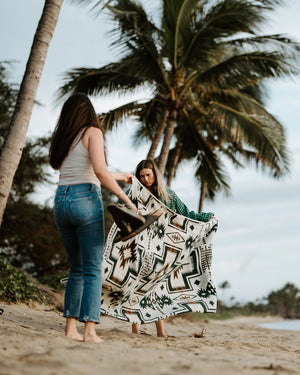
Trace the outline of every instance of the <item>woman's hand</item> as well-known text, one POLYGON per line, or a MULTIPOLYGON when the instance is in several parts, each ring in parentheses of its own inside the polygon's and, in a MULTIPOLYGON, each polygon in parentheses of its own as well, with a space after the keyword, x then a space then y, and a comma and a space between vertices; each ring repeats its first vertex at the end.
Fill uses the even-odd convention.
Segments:
POLYGON ((126 183, 132 184, 132 180, 134 176, 130 173, 126 172, 111 172, 111 173, 116 180, 124 181, 126 183))
POLYGON ((128 200, 130 201, 126 202, 125 206, 128 208, 133 209, 134 209, 136 213, 138 211, 136 206, 134 205, 132 201, 128 200))
POLYGON ((134 176, 132 174, 125 172, 121 173, 125 176, 124 177, 123 181, 126 183, 132 184, 132 180, 134 176))
POLYGON ((121 193, 117 195, 118 198, 123 201, 123 202, 127 208, 134 209, 136 213, 137 212, 137 208, 131 200, 124 191, 121 191, 121 193))

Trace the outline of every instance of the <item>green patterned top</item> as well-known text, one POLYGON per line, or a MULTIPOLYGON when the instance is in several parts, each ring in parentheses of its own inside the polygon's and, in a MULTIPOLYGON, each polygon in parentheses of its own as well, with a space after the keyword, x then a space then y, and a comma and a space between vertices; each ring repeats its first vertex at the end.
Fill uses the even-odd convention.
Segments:
POLYGON ((173 190, 167 188, 167 190, 169 197, 169 203, 165 203, 164 201, 160 199, 165 205, 173 211, 188 218, 193 219, 198 221, 207 222, 210 220, 211 216, 214 216, 214 214, 210 212, 206 213, 205 212, 197 213, 193 212, 195 211, 190 211, 187 207, 180 199, 173 190))

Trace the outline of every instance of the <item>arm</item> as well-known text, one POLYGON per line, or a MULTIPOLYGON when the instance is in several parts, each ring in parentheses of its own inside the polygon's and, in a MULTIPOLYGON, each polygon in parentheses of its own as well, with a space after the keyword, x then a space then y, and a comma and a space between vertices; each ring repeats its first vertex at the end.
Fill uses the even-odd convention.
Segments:
POLYGON ((129 173, 125 172, 110 172, 115 179, 116 180, 124 181, 126 183, 132 184, 132 181, 133 175, 129 173))
POLYGON ((198 220, 196 221, 208 222, 213 215, 214 217, 214 214, 210 212, 206 213, 202 212, 203 213, 195 213, 194 211, 190 211, 187 207, 180 199, 176 194, 175 192, 169 189, 168 190, 170 202, 167 206, 171 209, 177 213, 187 217, 191 219, 198 220))
POLYGON ((95 173, 97 177, 103 185, 125 203, 125 205, 136 210, 135 206, 128 197, 118 184, 114 175, 110 173, 106 166, 104 150, 104 146, 103 135, 100 129, 89 127, 85 133, 83 139, 83 145, 88 149, 90 157, 91 162, 95 173))

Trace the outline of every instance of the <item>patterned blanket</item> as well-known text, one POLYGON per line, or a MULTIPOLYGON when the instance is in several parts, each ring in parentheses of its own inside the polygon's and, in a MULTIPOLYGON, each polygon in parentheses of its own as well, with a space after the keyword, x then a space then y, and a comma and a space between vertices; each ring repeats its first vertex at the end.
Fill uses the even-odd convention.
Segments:
POLYGON ((122 320, 140 323, 148 323, 185 312, 215 312, 217 304, 216 290, 211 280, 212 240, 217 228, 217 221, 212 219, 207 223, 195 221, 173 212, 152 195, 138 180, 134 179, 129 195, 143 215, 152 213, 158 209, 162 210, 162 215, 153 223, 135 236, 127 240, 114 243, 113 241, 119 233, 118 227, 114 223, 109 232, 104 253, 102 269, 102 299, 101 308, 102 312, 122 320))

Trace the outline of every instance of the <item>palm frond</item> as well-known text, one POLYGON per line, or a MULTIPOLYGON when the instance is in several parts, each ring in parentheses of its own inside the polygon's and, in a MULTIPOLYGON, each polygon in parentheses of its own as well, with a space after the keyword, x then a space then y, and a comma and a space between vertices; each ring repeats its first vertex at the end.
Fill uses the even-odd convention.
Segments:
POLYGON ((119 124, 130 116, 135 115, 137 114, 139 110, 143 105, 137 101, 133 101, 131 102, 113 109, 107 112, 98 115, 102 125, 105 130, 112 130, 112 128, 117 127, 119 124))
POLYGON ((145 73, 135 68, 135 58, 132 59, 128 58, 116 63, 112 63, 97 69, 98 68, 91 68, 85 67, 81 68, 77 68, 65 73, 63 79, 66 83, 60 87, 58 96, 61 98, 68 94, 76 92, 81 92, 88 95, 107 94, 113 92, 117 92, 125 95, 129 92, 135 91, 137 87, 144 85, 145 80, 141 75, 145 73))
POLYGON ((157 43, 158 35, 160 31, 150 19, 149 16, 141 5, 131 0, 117 0, 112 7, 107 5, 111 16, 118 26, 109 33, 114 39, 111 45, 113 48, 120 47, 121 51, 131 51, 131 54, 145 55, 148 63, 142 66, 148 70, 155 72, 156 76, 160 73, 160 79, 167 82, 167 77, 165 73, 159 49, 159 43, 157 43))
POLYGON ((273 34, 269 35, 258 35, 245 37, 233 38, 226 40, 222 41, 222 45, 235 46, 248 50, 252 49, 256 50, 262 46, 265 49, 274 50, 278 50, 284 53, 289 55, 293 58, 299 59, 300 46, 299 42, 296 41, 286 35, 282 34, 273 34))
POLYGON ((154 97, 154 98, 147 102, 142 105, 138 111, 137 116, 140 126, 137 130, 134 136, 133 144, 138 146, 143 142, 147 140, 151 142, 154 140, 157 130, 164 121, 165 121, 166 111, 165 105, 160 101, 158 97, 154 97))
POLYGON ((214 102, 212 105, 218 108, 213 121, 222 123, 221 128, 226 123, 235 134, 237 142, 243 142, 247 145, 258 151, 259 155, 264 159, 263 165, 270 168, 272 171, 275 178, 285 174, 289 171, 289 154, 286 146, 286 142, 283 129, 276 126, 269 125, 273 118, 260 118, 257 116, 241 112, 223 104, 214 102))
POLYGON ((176 67, 177 63, 177 57, 181 55, 181 50, 183 44, 181 38, 182 33, 182 29, 186 30, 187 27, 189 27, 191 16, 192 18, 195 13, 196 8, 200 12, 199 5, 199 0, 179 0, 175 1, 169 0, 164 0, 163 3, 162 26, 162 37, 163 43, 164 55, 168 57, 169 62, 176 67))
POLYGON ((230 188, 229 185, 229 176, 227 175, 225 166, 220 159, 215 151, 212 150, 209 144, 201 134, 198 134, 199 140, 202 144, 201 150, 198 154, 196 160, 196 169, 195 176, 198 180, 202 182, 206 182, 207 186, 211 189, 215 191, 223 190, 228 193, 230 188))
POLYGON ((265 19, 265 18, 258 3, 253 4, 250 2, 242 0, 225 0, 217 2, 210 6, 204 7, 203 12, 195 15, 189 28, 185 30, 182 37, 184 49, 182 56, 182 64, 187 67, 192 66, 198 58, 203 63, 210 57, 214 50, 218 50, 217 42, 231 37, 237 33, 242 33, 255 34, 255 31, 265 19))
POLYGON ((223 61, 217 63, 205 71, 198 71, 191 79, 190 81, 197 80, 198 84, 202 84, 206 89, 215 88, 240 88, 260 83, 264 80, 271 78, 277 78, 290 75, 296 75, 300 73, 298 68, 287 63, 285 56, 278 52, 272 52, 256 51, 258 52, 236 54, 227 58, 223 61))
POLYGON ((89 12, 96 17, 97 16, 103 11, 106 5, 110 4, 113 0, 67 0, 68 2, 73 3, 79 6, 83 7, 88 6, 89 8, 89 12))

